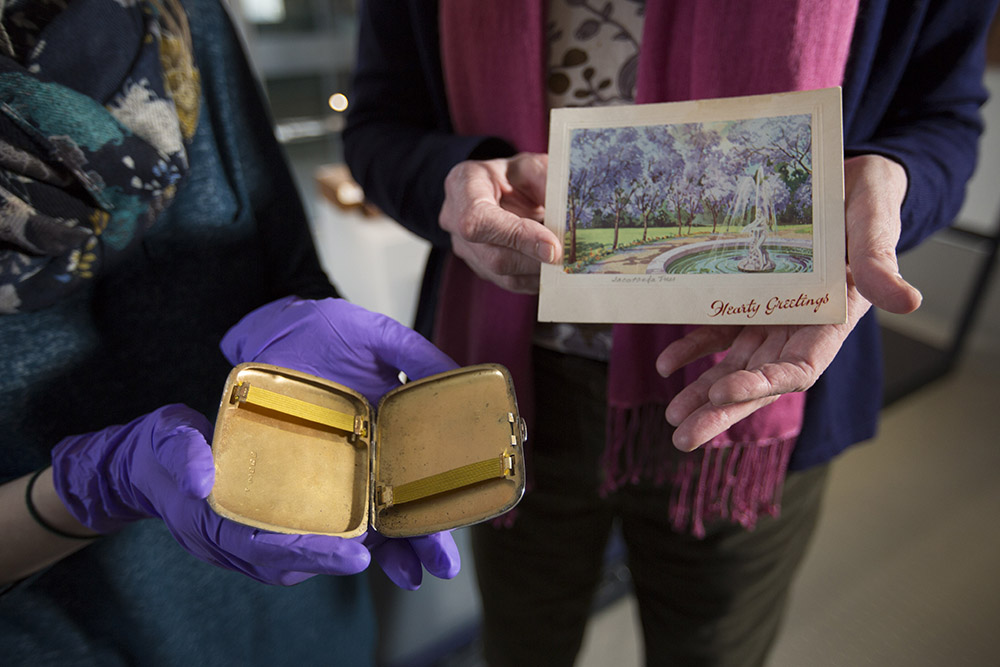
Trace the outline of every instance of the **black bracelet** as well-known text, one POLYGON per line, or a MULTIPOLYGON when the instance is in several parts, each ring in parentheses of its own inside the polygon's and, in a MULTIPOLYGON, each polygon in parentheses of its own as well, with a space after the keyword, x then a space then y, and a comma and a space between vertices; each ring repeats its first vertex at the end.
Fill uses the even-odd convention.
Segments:
POLYGON ((62 537, 70 539, 83 540, 89 540, 96 539, 99 535, 86 536, 70 533, 62 530, 48 523, 40 514, 34 504, 32 498, 32 492, 36 481, 40 475, 44 472, 45 468, 35 472, 30 478, 26 488, 25 498, 28 511, 37 524, 49 532, 62 537))

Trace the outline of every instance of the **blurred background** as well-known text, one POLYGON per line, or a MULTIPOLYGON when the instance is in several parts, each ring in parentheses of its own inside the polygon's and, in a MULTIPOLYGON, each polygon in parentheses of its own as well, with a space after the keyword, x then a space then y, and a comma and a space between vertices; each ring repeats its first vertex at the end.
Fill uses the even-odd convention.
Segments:
MULTIPOLYGON (((901 273, 924 293, 924 305, 912 315, 883 317, 888 388, 880 436, 836 461, 818 533, 796 583, 784 630, 771 662, 776 667, 862 665, 994 665, 1000 652, 1000 482, 1000 292, 995 262, 1000 225, 1000 102, 992 99, 985 109, 987 133, 965 207, 953 225, 901 259, 901 273)), ((278 137, 284 146, 310 216, 324 267, 346 298, 411 325, 427 245, 395 223, 361 208, 363 197, 344 170, 339 135, 350 99, 349 81, 355 45, 355 0, 228 0, 271 105, 278 137)), ((418 592, 396 591, 374 567, 370 574, 380 621, 379 663, 386 666, 478 666, 479 605, 467 536, 459 530, 456 537, 463 552, 463 571, 455 581, 428 580, 418 592)), ((619 541, 608 547, 606 577, 597 597, 579 665, 629 667, 642 664, 638 620, 619 541)), ((986 85, 1000 97, 1000 29, 993 25, 986 85)))

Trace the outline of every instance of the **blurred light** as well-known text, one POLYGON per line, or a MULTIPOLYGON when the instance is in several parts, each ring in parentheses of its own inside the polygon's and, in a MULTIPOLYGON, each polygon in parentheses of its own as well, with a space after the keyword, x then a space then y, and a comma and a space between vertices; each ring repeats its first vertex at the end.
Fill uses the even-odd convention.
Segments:
POLYGON ((245 18, 251 23, 260 24, 268 24, 279 23, 285 20, 286 13, 284 0, 241 0, 241 4, 245 18))
POLYGON ((283 143, 305 140, 313 140, 330 136, 343 130, 344 124, 344 117, 337 115, 329 115, 322 117, 291 118, 277 123, 275 129, 275 133, 278 139, 283 143))
POLYGON ((329 106, 335 111, 342 112, 346 110, 348 106, 348 99, 343 93, 336 93, 331 95, 328 101, 329 106))

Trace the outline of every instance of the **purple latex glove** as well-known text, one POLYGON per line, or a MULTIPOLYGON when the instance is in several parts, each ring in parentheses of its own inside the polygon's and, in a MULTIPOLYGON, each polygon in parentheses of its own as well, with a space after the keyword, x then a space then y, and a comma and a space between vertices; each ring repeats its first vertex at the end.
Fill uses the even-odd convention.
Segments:
MULTIPOLYGON (((336 382, 360 392, 374 407, 383 394, 400 385, 399 372, 414 380, 456 368, 457 364, 418 333, 388 317, 339 299, 309 300, 287 297, 257 309, 246 316, 225 335, 220 346, 230 363, 262 362, 304 372, 336 382)), ((398 587, 414 590, 420 586, 423 568, 438 578, 452 579, 460 569, 459 552, 449 532, 404 539, 387 539, 370 529, 364 541, 383 570, 398 587)))
POLYGON ((419 537, 402 538, 387 538, 370 527, 362 542, 371 550, 372 555, 383 571, 394 584, 409 591, 418 589, 422 581, 422 569, 426 568, 428 572, 441 579, 452 579, 459 573, 461 561, 457 546, 449 531, 441 532, 419 537))
POLYGON ((76 520, 100 533, 113 532, 136 520, 153 517, 161 518, 180 545, 199 559, 240 573, 267 584, 293 585, 317 574, 354 574, 365 570, 371 558, 362 542, 317 535, 285 535, 258 530, 224 519, 213 512, 206 501, 214 481, 214 463, 209 445, 213 427, 204 416, 182 404, 168 405, 123 426, 113 426, 98 432, 66 438, 55 447, 52 454, 54 486, 59 496, 76 520))

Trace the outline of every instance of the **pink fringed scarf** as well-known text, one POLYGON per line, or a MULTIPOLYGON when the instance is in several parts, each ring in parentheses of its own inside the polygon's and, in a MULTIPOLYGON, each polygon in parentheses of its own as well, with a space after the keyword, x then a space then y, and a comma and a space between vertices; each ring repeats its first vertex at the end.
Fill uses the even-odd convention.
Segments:
MULTIPOLYGON (((727 516, 751 529, 761 513, 776 515, 787 462, 802 424, 805 394, 788 394, 730 428, 696 453, 679 457, 671 451, 671 428, 664 419, 665 406, 678 391, 722 357, 699 361, 666 379, 657 375, 653 364, 659 352, 687 330, 681 326, 615 325, 609 372, 605 493, 643 478, 672 485, 671 517, 675 528, 703 536, 705 522, 727 516)), ((647 0, 636 102, 646 103, 770 93, 836 86, 842 82, 858 1, 831 3, 824 0, 764 0, 748 4, 719 0, 647 0)), ((459 133, 501 136, 522 151, 546 152, 548 138, 545 87, 544 0, 440 0, 442 59, 453 124, 459 133)), ((452 256, 446 264, 434 341, 460 363, 500 362, 513 373, 522 411, 530 426, 535 418, 530 345, 538 305, 535 297, 512 294, 476 277, 464 262, 452 256)))

